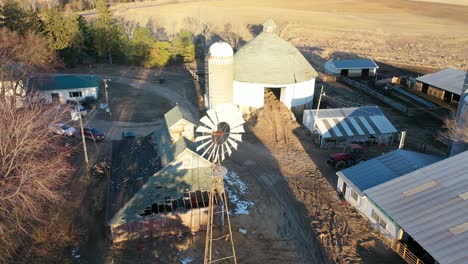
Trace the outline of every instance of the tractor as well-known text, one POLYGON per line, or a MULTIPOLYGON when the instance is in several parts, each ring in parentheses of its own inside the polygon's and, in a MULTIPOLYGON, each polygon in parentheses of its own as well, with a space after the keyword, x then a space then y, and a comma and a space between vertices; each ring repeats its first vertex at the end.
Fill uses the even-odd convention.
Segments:
POLYGON ((338 170, 341 170, 359 163, 365 161, 364 157, 364 149, 361 145, 355 144, 350 144, 345 147, 345 152, 337 153, 330 155, 329 159, 327 161, 328 164, 338 170))

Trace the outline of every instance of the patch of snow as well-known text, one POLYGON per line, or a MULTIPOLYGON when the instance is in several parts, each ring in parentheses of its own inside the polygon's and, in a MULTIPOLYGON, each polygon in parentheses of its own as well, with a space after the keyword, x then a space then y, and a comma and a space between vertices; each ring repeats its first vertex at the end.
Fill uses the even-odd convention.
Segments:
POLYGON ((72 257, 76 260, 80 260, 81 257, 79 251, 79 247, 73 247, 72 250, 72 257))
POLYGON ((231 204, 230 213, 234 215, 244 215, 249 214, 250 208, 254 206, 254 202, 246 200, 241 200, 240 196, 246 194, 247 190, 247 185, 242 181, 237 173, 233 172, 228 172, 224 179, 226 183, 226 193, 229 200, 233 206, 231 204))
POLYGON ((193 261, 193 259, 189 258, 184 258, 186 259, 182 259, 180 260, 181 264, 187 264, 193 261))

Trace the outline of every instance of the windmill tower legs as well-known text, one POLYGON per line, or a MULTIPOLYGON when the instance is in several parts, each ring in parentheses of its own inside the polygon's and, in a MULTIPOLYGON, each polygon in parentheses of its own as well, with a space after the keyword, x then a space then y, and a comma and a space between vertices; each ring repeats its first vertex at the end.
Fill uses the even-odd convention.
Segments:
POLYGON ((205 248, 204 259, 204 264, 208 264, 218 262, 224 260, 232 260, 231 263, 237 264, 237 260, 235 250, 230 220, 226 193, 224 190, 224 184, 222 178, 221 179, 213 177, 211 181, 211 185, 209 197, 209 215, 207 223, 206 232, 205 248), (221 217, 224 217, 225 212, 228 226, 228 233, 216 238, 213 238, 214 218, 219 212, 214 212, 215 202, 216 200, 220 201, 221 211, 221 217), (213 259, 213 249, 214 247, 213 242, 224 238, 226 242, 229 240, 231 247, 231 254, 226 256, 222 256, 216 259, 213 259))

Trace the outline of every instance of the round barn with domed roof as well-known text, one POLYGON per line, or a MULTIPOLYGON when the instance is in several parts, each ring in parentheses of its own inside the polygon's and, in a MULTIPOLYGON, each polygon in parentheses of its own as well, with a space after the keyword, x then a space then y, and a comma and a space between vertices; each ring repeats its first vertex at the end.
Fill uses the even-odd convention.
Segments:
POLYGON ((279 37, 276 33, 276 24, 270 19, 263 24, 263 31, 234 54, 228 43, 218 42, 212 45, 209 50, 207 91, 208 107, 212 108, 219 103, 232 103, 239 106, 240 110, 248 112, 252 108, 261 108, 264 104, 264 92, 269 89, 285 106, 291 109, 302 109, 313 101, 314 92, 317 73, 296 47, 279 37))

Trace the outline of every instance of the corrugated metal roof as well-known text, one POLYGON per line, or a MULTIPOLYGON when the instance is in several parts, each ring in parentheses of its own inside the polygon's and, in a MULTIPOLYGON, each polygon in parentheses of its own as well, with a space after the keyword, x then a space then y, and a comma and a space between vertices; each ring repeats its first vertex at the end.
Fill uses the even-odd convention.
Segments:
POLYGON ((440 156, 438 157, 406 150, 399 149, 394 151, 384 154, 341 171, 337 172, 338 175, 346 179, 361 193, 368 189, 396 178, 441 160, 440 156))
MULTIPOLYGON (((320 109, 316 123, 319 133, 325 138, 335 138, 360 135, 377 135, 398 132, 380 109, 378 106, 366 106, 364 107, 343 108, 331 109, 320 109)), ((306 111, 310 111, 312 118, 315 118, 316 110, 304 110, 306 111)))
POLYGON ((192 124, 196 124, 192 114, 184 108, 183 108, 178 105, 177 105, 169 111, 164 115, 165 117, 166 123, 168 128, 172 127, 175 124, 182 119, 184 119, 192 123, 192 124))
POLYGON ((460 196, 468 191, 468 151, 438 162, 367 190, 363 192, 440 263, 468 263, 468 232, 463 227, 468 220, 468 201, 460 196), (430 184, 430 188, 422 188, 433 181, 437 184, 430 184))
POLYGON ((416 79, 417 81, 428 84, 435 87, 454 93, 454 94, 461 95, 468 78, 467 76, 467 72, 452 68, 446 68, 446 69, 433 73, 422 76, 416 79))
POLYGON ((379 68, 378 66, 373 60, 369 59, 358 59, 354 60, 333 60, 329 61, 334 65, 335 68, 340 69, 360 69, 365 68, 363 69, 374 68, 379 68))
POLYGON ((273 32, 263 32, 256 37, 241 48, 234 54, 234 80, 240 82, 281 85, 282 84, 289 84, 307 81, 319 76, 315 70, 296 47, 281 38, 273 32))
POLYGON ((89 75, 57 75, 55 76, 44 76, 31 78, 29 81, 29 88, 40 90, 61 90, 74 89, 95 87, 99 87, 101 79, 97 76, 89 75))

